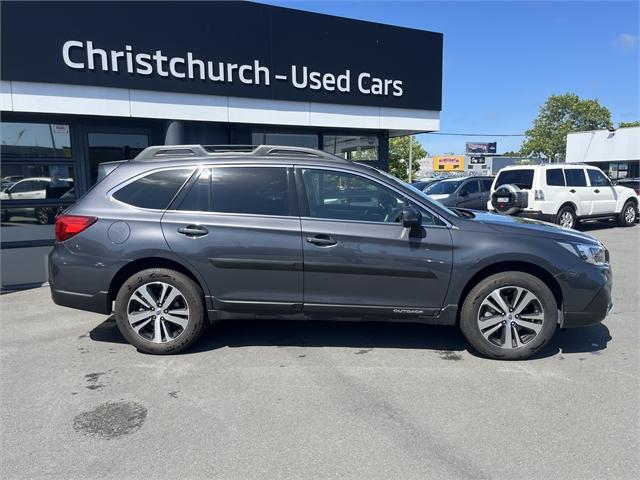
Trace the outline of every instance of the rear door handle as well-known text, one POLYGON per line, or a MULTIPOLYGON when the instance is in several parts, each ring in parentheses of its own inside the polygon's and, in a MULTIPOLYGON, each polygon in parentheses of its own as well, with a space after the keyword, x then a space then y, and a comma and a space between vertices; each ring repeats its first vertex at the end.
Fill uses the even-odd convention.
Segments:
POLYGON ((332 237, 328 235, 321 234, 313 237, 306 237, 306 241, 310 243, 314 244, 318 246, 332 246, 337 244, 337 241, 332 237))
POLYGON ((576 193, 576 190, 574 189, 570 189, 570 193, 576 193))
POLYGON ((202 226, 196 225, 189 225, 185 227, 178 228, 178 233, 182 234, 189 237, 199 237, 204 236, 208 234, 208 229, 202 226))

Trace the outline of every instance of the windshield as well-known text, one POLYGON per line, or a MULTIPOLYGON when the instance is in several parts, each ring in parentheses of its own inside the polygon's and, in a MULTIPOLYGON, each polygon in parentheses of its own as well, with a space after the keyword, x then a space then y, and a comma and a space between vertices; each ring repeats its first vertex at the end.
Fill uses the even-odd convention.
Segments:
POLYGON ((500 172, 495 183, 496 188, 503 185, 512 184, 516 185, 522 189, 531 189, 533 180, 534 173, 534 169, 518 169, 516 170, 504 170, 500 172))
POLYGON ((446 194, 452 194, 459 187, 463 180, 442 180, 430 185, 430 186, 425 189, 425 193, 429 195, 446 194))
POLYGON ((394 176, 386 172, 362 163, 357 163, 360 165, 365 166, 370 169, 375 171, 382 175, 391 181, 400 188, 407 188, 418 195, 422 199, 424 203, 428 205, 432 205, 436 204, 435 208, 444 211, 449 214, 455 217, 460 217, 460 215, 445 206, 441 204, 436 202, 432 199, 424 192, 418 189, 414 186, 406 183, 394 176))

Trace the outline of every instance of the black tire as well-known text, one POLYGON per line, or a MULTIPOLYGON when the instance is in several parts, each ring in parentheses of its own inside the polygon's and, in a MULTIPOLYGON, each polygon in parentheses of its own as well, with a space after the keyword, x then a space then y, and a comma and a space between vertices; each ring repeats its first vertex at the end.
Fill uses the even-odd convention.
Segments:
MULTIPOLYGON (((520 360, 529 358, 546 344, 553 336, 557 326, 558 317, 557 304, 552 293, 545 283, 535 276, 522 272, 510 271, 495 274, 479 282, 468 294, 463 304, 460 314, 460 327, 468 342, 482 355, 490 358, 504 360, 520 360), (504 348, 493 343, 484 336, 478 323, 478 315, 483 301, 495 290, 510 287, 522 287, 535 295, 543 309, 544 316, 539 333, 521 346, 512 348, 504 348)), ((527 329, 519 332, 526 333, 527 329)))
POLYGON ((178 353, 187 349, 201 336, 207 324, 206 320, 202 290, 194 281, 182 273, 167 268, 153 268, 140 271, 127 279, 118 292, 115 302, 115 310, 116 320, 119 330, 128 342, 142 352, 153 354, 171 354, 178 353), (178 290, 188 309, 188 321, 186 325, 174 339, 157 343, 145 338, 136 332, 128 319, 128 311, 131 297, 138 288, 146 284, 153 284, 157 282, 163 282, 178 290))
POLYGON ((557 213, 555 223, 566 228, 575 228, 577 222, 577 218, 574 208, 568 205, 564 205, 557 213), (570 225, 563 224, 567 218, 571 218, 570 225))
POLYGON ((34 214, 36 221, 40 225, 44 225, 53 224, 55 220, 55 216, 51 208, 38 208, 34 210, 34 214))
POLYGON ((624 205, 621 211, 617 216, 616 220, 618 225, 622 227, 630 227, 635 225, 637 217, 637 207, 632 200, 628 200, 624 205))

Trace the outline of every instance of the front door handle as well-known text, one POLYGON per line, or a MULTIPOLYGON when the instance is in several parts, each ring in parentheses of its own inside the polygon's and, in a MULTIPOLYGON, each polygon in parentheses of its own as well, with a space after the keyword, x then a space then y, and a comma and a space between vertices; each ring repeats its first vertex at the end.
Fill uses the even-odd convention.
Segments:
POLYGON ((576 193, 576 190, 574 189, 570 189, 570 193, 576 193))
POLYGON ((337 244, 337 241, 332 237, 328 235, 321 234, 313 237, 306 237, 306 241, 310 243, 314 244, 318 246, 332 246, 337 244))
POLYGON ((595 189, 594 192, 595 193, 600 193, 600 190, 599 189, 595 189))
POLYGON ((199 237, 204 236, 208 234, 208 229, 202 226, 196 225, 189 225, 185 227, 178 228, 177 232, 186 236, 196 238, 194 237, 199 237))

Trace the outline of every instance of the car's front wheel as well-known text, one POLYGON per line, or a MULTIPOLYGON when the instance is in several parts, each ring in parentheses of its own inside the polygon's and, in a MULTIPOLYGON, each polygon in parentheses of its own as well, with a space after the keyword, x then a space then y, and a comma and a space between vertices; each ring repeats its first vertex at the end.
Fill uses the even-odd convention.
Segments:
POLYGON ((467 295, 460 313, 460 326, 469 343, 480 353, 490 358, 510 360, 518 360, 530 357, 550 340, 556 329, 558 317, 556 301, 552 293, 545 283, 535 276, 522 272, 503 272, 491 276, 479 282, 467 295))
POLYGON ((138 272, 125 281, 118 293, 115 303, 116 320, 120 332, 130 343, 141 351, 153 354, 164 354, 177 353, 188 348, 200 337, 206 325, 202 290, 193 280, 181 273, 170 269, 154 268, 138 272))

